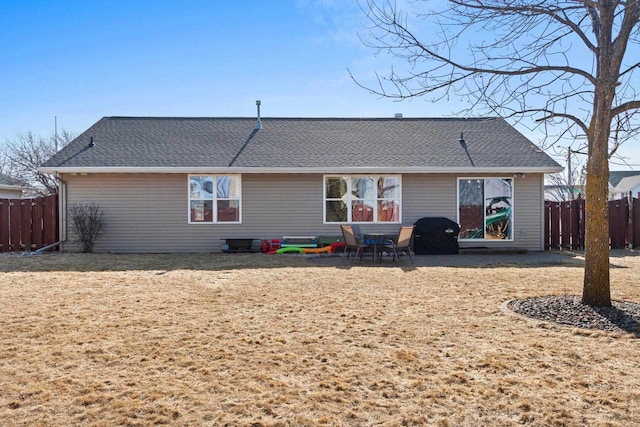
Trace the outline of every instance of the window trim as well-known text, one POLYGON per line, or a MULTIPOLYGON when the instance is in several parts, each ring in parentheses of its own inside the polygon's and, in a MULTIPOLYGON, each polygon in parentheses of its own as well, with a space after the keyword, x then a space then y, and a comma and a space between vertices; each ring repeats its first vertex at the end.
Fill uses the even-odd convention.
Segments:
MULTIPOLYGON (((331 225, 350 224, 402 224, 403 200, 402 202, 403 185, 402 174, 324 174, 322 180, 323 196, 322 205, 323 207, 322 212, 323 224, 331 225), (397 178, 400 184, 399 195, 398 199, 391 199, 397 201, 399 205, 398 221, 377 221, 378 215, 378 203, 381 199, 375 197, 374 211, 373 213, 374 221, 351 221, 352 213, 353 200, 357 200, 352 197, 352 179, 359 177, 372 177, 377 181, 381 177, 397 178), (327 203, 326 182, 327 178, 345 178, 347 181, 347 222, 341 221, 331 222, 327 221, 326 214, 327 203)), ((331 200, 336 200, 332 198, 331 200)))
MULTIPOLYGON (((457 223, 461 225, 460 216, 460 182, 470 180, 482 180, 484 181, 494 179, 511 181, 511 201, 510 226, 511 227, 510 238, 506 239, 486 239, 486 207, 484 206, 485 200, 483 200, 483 238, 472 239, 459 237, 459 241, 464 242, 513 242, 515 238, 515 183, 516 181, 513 176, 472 176, 468 177, 457 177, 456 188, 456 215, 457 223)), ((460 230, 460 234, 462 234, 462 230, 460 230)))
MULTIPOLYGON (((188 224, 198 225, 227 224, 242 224, 242 209, 243 203, 242 178, 242 174, 221 174, 199 173, 187 174, 187 214, 188 224), (216 187, 217 177, 237 177, 239 180, 239 196, 237 199, 225 198, 217 198, 217 192, 214 191, 212 200, 213 204, 212 209, 212 222, 198 221, 191 221, 191 189, 190 185, 191 181, 191 177, 204 177, 202 176, 212 177, 214 182, 214 190, 216 187), (226 200, 238 200, 239 205, 238 210, 239 210, 238 221, 218 221, 218 215, 217 202, 226 200)), ((199 201, 204 199, 195 199, 199 201)))

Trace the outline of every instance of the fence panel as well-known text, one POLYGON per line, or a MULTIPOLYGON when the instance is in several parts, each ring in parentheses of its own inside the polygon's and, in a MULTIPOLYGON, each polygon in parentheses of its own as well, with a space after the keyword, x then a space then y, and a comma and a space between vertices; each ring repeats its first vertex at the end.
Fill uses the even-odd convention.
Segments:
POLYGON ((36 250, 58 241, 58 210, 57 195, 47 196, 47 197, 32 199, 0 199, 0 252, 36 250))
POLYGON ((580 198, 575 199, 570 202, 571 216, 570 214, 571 228, 571 249, 580 249, 584 248, 584 199, 580 198))
MULTIPOLYGON (((585 200, 579 197, 571 202, 555 202, 545 201, 545 249, 560 249, 565 248, 584 249, 585 239, 585 200)), ((636 248, 640 246, 640 197, 634 198, 630 196, 616 200, 609 201, 609 225, 610 247, 614 249, 636 248)))
POLYGON ((9 199, 0 199, 0 252, 8 252, 9 250, 10 239, 9 222, 9 199))
POLYGON ((32 199, 21 199, 20 202, 21 228, 21 246, 20 250, 30 251, 32 248, 31 244, 32 236, 31 230, 32 230, 32 199))
POLYGON ((58 230, 57 223, 58 225, 57 195, 44 197, 43 204, 43 221, 42 225, 43 229, 43 233, 44 245, 49 245, 58 241, 58 230))
POLYGON ((550 239, 550 248, 556 249, 560 249, 560 217, 561 219, 560 211, 561 203, 551 203, 551 212, 550 219, 551 217, 550 228, 551 232, 550 239))
POLYGON ((560 209, 561 241, 561 248, 570 248, 571 246, 572 231, 571 212, 571 202, 562 202, 560 209))
POLYGON ((628 221, 628 202, 626 198, 616 200, 609 201, 609 223, 610 243, 611 249, 624 249, 626 245, 626 233, 628 221))
POLYGON ((20 201, 18 200, 11 199, 9 204, 10 226, 10 240, 9 251, 21 251, 21 229, 20 206, 20 201))
POLYGON ((42 230, 43 216, 43 198, 33 199, 32 220, 32 240, 34 248, 39 248, 45 246, 44 243, 42 230))

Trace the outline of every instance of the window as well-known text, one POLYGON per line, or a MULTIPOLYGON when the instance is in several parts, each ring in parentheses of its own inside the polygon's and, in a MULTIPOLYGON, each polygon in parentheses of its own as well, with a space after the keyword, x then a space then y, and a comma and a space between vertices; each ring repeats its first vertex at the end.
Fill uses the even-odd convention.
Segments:
POLYGON ((325 176, 324 183, 324 217, 326 223, 398 223, 401 219, 401 176, 395 176, 352 175, 353 176, 325 176))
POLYGON ((189 175, 189 223, 240 223, 241 180, 240 176, 230 175, 189 175))
POLYGON ((512 179, 493 178, 471 179, 461 177, 458 181, 458 222, 461 228, 459 239, 513 240, 513 183, 512 179))

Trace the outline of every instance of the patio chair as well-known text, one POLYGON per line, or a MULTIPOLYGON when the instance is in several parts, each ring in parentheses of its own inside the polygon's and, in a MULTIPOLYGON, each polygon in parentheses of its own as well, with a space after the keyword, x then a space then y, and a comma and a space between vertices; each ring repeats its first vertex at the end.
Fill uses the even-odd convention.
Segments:
POLYGON ((380 250, 380 254, 381 254, 385 248, 393 252, 394 256, 393 261, 399 261, 399 254, 405 252, 408 254, 412 264, 414 263, 411 252, 410 246, 415 226, 402 226, 399 231, 398 235, 395 239, 385 242, 382 248, 383 250, 380 250))
POLYGON ((350 255, 355 249, 354 262, 358 255, 362 258, 365 249, 371 247, 371 245, 365 243, 357 238, 352 226, 346 225, 341 225, 341 230, 344 238, 345 244, 345 253, 348 260, 350 255))
POLYGON ((362 240, 364 236, 362 233, 358 224, 352 224, 351 226, 353 230, 355 236, 357 240, 362 240))

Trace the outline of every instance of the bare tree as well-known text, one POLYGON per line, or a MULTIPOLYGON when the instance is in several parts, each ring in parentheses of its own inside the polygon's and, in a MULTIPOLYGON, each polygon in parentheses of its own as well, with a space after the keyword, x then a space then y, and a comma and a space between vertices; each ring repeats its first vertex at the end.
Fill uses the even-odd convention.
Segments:
POLYGON ((76 202, 69 206, 69 216, 71 224, 71 228, 75 236, 75 241, 80 244, 82 253, 89 253, 93 252, 93 248, 96 240, 104 233, 104 226, 103 213, 99 205, 94 203, 80 203, 76 202))
POLYGON ((535 119, 544 130, 560 128, 559 137, 580 139, 585 142, 587 154, 585 267, 582 302, 594 306, 610 306, 608 212, 608 195, 609 159, 621 144, 637 131, 640 106, 637 72, 640 67, 640 0, 536 0, 449 0, 445 9, 406 13, 389 0, 369 0, 361 6, 368 19, 368 34, 363 39, 365 44, 400 59, 402 69, 393 68, 373 84, 356 83, 381 96, 401 99, 422 96, 432 96, 434 100, 454 94, 469 99, 470 109, 488 111, 514 120, 535 119))
POLYGON ((2 161, 2 172, 10 176, 31 189, 34 194, 41 195, 56 194, 58 185, 54 176, 38 171, 39 167, 59 150, 75 138, 74 134, 63 129, 60 134, 47 138, 36 135, 30 132, 16 136, 13 140, 8 140, 0 152, 0 157, 2 161))
POLYGON ((575 199, 579 194, 583 196, 586 185, 586 165, 580 160, 586 153, 578 150, 574 150, 571 146, 568 147, 553 147, 556 156, 560 156, 565 155, 567 168, 564 173, 556 173, 547 175, 546 180, 549 184, 545 186, 545 197, 549 194, 554 201, 569 201, 575 199))

